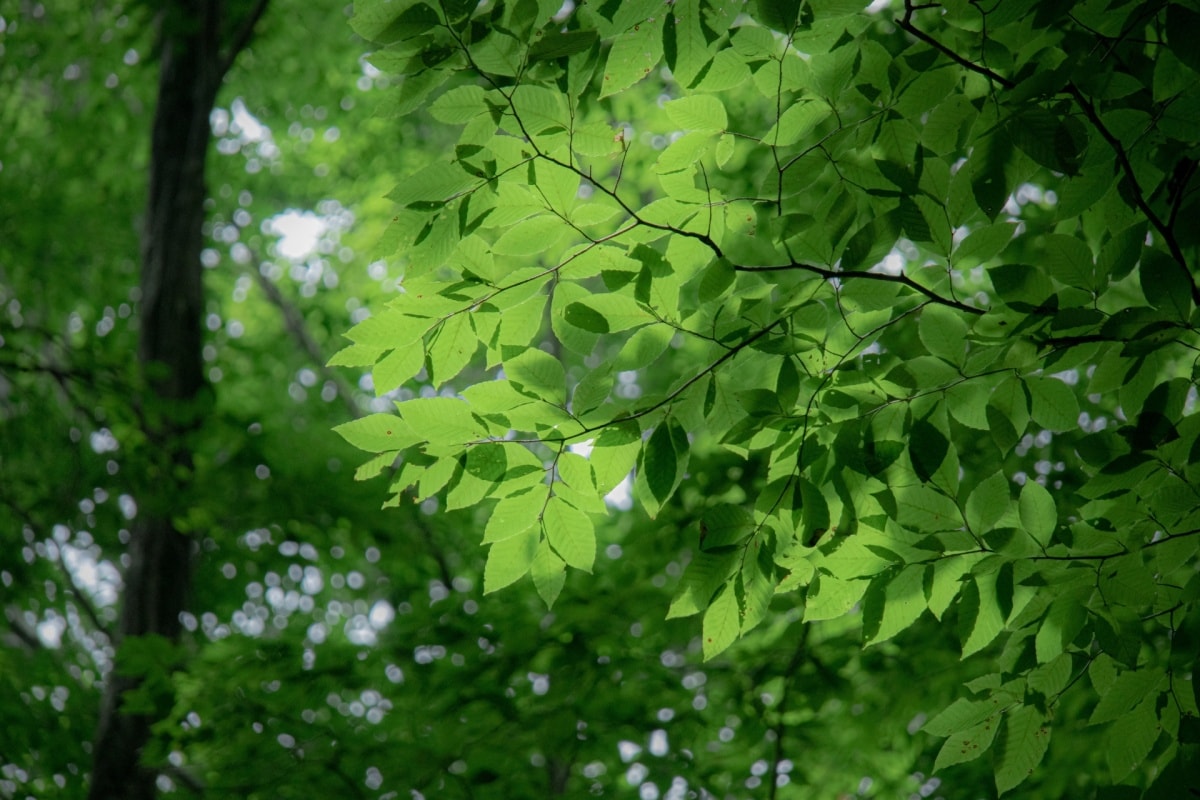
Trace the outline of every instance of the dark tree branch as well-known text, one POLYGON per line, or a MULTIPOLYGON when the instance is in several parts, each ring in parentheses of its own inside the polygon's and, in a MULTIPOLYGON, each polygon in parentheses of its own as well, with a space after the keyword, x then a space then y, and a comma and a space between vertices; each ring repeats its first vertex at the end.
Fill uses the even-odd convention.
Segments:
POLYGON ((1092 102, 1073 82, 1066 85, 1066 91, 1072 97, 1096 130, 1114 151, 1119 165, 1130 188, 1134 204, 1160 235, 1167 247, 1173 259, 1182 271, 1189 284, 1191 297, 1194 304, 1200 307, 1200 288, 1196 285, 1182 250, 1169 225, 1157 215, 1149 205, 1144 192, 1138 181, 1128 154, 1120 140, 1107 128, 1092 102))
POLYGON ((905 12, 903 16, 895 20, 898 27, 937 50, 956 63, 971 71, 986 77, 991 81, 1006 89, 1011 89, 1015 85, 1013 81, 997 73, 985 66, 975 63, 955 52, 916 26, 912 21, 912 17, 918 9, 930 7, 930 5, 915 5, 909 0, 905 1, 905 12))
POLYGON ((987 312, 983 309, 973 307, 956 300, 943 297, 905 274, 895 275, 861 271, 841 271, 798 262, 782 265, 764 266, 732 265, 736 271, 747 272, 770 272, 794 270, 806 271, 827 279, 848 280, 872 280, 900 284, 911 288, 927 297, 932 301, 970 314, 981 315, 987 312))

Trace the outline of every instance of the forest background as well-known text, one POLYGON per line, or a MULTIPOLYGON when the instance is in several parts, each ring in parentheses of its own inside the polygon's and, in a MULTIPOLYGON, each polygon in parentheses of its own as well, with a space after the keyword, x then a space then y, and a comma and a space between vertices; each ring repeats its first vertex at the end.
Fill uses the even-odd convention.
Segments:
POLYGON ((656 797, 1180 797, 1195 789, 1200 426, 1194 417, 1200 132, 1199 14, 1192 3, 725 3, 490 4, 230 2, 22 3, 0 16, 0 508, 4 626, 0 663, 0 795, 7 797, 525 797, 598 795, 656 797))

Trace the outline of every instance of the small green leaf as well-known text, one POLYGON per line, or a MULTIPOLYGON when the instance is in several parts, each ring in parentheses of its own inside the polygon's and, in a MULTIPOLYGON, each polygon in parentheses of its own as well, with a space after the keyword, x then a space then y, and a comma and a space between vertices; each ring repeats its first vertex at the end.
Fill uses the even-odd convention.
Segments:
POLYGON ((471 413, 468 404, 455 398, 435 397, 409 400, 397 404, 400 414, 411 430, 433 443, 462 443, 474 440, 486 435, 486 429, 471 413))
POLYGON ((962 643, 962 658, 966 657, 981 650, 994 640, 1004 628, 1004 618, 1001 611, 996 589, 997 574, 993 572, 974 576, 966 585, 962 592, 959 607, 959 632, 962 643))
POLYGON ((1063 432, 1077 429, 1078 425, 1079 409, 1078 402, 1072 390, 1062 381, 1054 378, 1038 376, 1031 376, 1024 379, 1030 394, 1030 415, 1033 421, 1047 430, 1055 432, 1063 432))
POLYGON ((608 320, 599 312, 581 302, 574 302, 567 306, 564 312, 564 318, 567 323, 575 327, 590 333, 603 334, 610 331, 608 320))
POLYGON ((989 749, 996 735, 999 719, 990 717, 971 728, 951 734, 940 749, 934 765, 934 772, 939 772, 946 767, 976 759, 989 749))
POLYGON ((457 87, 441 95, 430 107, 430 113, 435 119, 448 124, 457 124, 466 123, 479 114, 487 112, 487 106, 484 100, 484 91, 480 86, 472 85, 466 85, 457 87))
POLYGON ((886 572, 875 579, 864 596, 864 641, 871 645, 887 641, 916 622, 927 607, 923 591, 924 565, 910 564, 896 571, 886 572))
POLYGON ((546 492, 535 489, 500 500, 489 517, 486 526, 483 540, 484 544, 503 541, 518 535, 536 526, 547 503, 546 492))
POLYGON ((1086 609, 1076 597, 1068 595, 1057 598, 1050 606, 1037 631, 1035 642, 1035 653, 1039 663, 1047 663, 1058 657, 1065 649, 1066 645, 1076 637, 1086 621, 1086 609))
POLYGON ((925 420, 916 420, 912 426, 909 441, 909 454, 917 477, 923 482, 929 482, 945 461, 949 448, 949 440, 937 427, 925 420))
POLYGON ((491 545, 488 555, 484 573, 484 593, 489 594, 515 582, 529 572, 536 556, 540 539, 540 531, 534 526, 517 535, 491 545))
POLYGON ((405 421, 393 414, 375 413, 337 426, 333 429, 353 446, 364 451, 375 453, 401 450, 421 442, 421 437, 416 434, 405 421))
POLYGON ((569 566, 591 573, 596 551, 596 541, 593 522, 588 515, 568 504, 559 497, 551 497, 547 503, 542 517, 542 521, 546 536, 553 548, 569 566))
POLYGON ((710 604, 704 614, 702 629, 703 644, 702 649, 704 660, 709 660, 728 648, 737 638, 740 631, 739 609, 733 584, 726 584, 723 590, 710 604))
POLYGON ((372 379, 376 396, 383 396, 414 376, 423 368, 425 359, 425 351, 423 346, 413 345, 398 348, 378 362, 372 371, 372 379))
POLYGON ((934 736, 944 737, 974 728, 996 713, 996 707, 994 703, 986 701, 974 701, 960 697, 924 724, 922 730, 934 736))
POLYGON ((1045 715, 1032 706, 1022 706, 1005 716, 1004 730, 997 745, 995 780, 998 792, 1002 794, 1014 788, 1028 778, 1043 759, 1048 748, 1051 730, 1045 715))
POLYGON ((632 28, 616 37, 609 52, 602 80, 600 95, 601 99, 620 92, 638 82, 651 73, 663 56, 663 46, 662 27, 665 14, 660 13, 637 24, 632 28))
POLYGON ((663 107, 670 119, 682 129, 695 131, 724 130, 728 123, 726 111, 723 103, 716 96, 705 94, 688 96, 667 102, 663 107))
POLYGON ((702 550, 712 550, 736 544, 750 535, 754 528, 754 519, 747 511, 740 507, 728 504, 720 504, 705 510, 700 527, 700 546, 702 550))
POLYGON ((678 468, 678 459, 668 423, 665 422, 657 426, 646 443, 642 454, 641 465, 647 485, 651 493, 660 506, 665 503, 673 491, 676 483, 678 468))
POLYGON ((1057 513, 1054 500, 1044 487, 1032 479, 1027 480, 1021 491, 1019 499, 1019 511, 1022 527, 1043 548, 1047 547, 1057 525, 1057 513))
POLYGON ((1143 764, 1151 752, 1162 731, 1155 708, 1158 694, 1147 695, 1131 712, 1123 715, 1112 726, 1107 734, 1105 756, 1113 783, 1121 783, 1135 770, 1143 764))
POLYGON ((1089 724, 1093 725, 1112 721, 1121 718, 1148 697, 1157 693, 1165 678, 1165 673, 1161 667, 1148 667, 1137 670, 1130 670, 1120 673, 1108 688, 1100 692, 1101 698, 1089 719, 1089 724))
POLYGON ((537 552, 531 567, 531 575, 539 595, 546 604, 548 608, 552 608, 565 582, 565 562, 552 551, 547 541, 543 539, 538 545, 537 552))
POLYGON ((528 348, 515 357, 504 362, 505 374, 510 381, 524 391, 550 403, 563 404, 566 398, 565 375, 563 367, 560 361, 544 351, 534 348, 528 348))

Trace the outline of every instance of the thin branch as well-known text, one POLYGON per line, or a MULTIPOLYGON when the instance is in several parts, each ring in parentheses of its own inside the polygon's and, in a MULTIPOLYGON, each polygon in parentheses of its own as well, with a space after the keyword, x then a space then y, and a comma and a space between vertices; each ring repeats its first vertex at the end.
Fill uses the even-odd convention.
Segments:
POLYGON ((945 298, 906 275, 893 275, 882 273, 851 271, 841 271, 799 262, 794 262, 784 265, 767 266, 733 265, 734 271, 747 272, 769 272, 793 270, 803 270, 825 278, 842 280, 857 279, 872 280, 902 284, 924 295, 934 302, 968 313, 979 315, 984 314, 986 310, 967 305, 959 301, 945 298))
POLYGON ((1169 227, 1150 207, 1136 176, 1133 166, 1121 142, 1104 124, 1092 103, 1074 83, 1070 83, 1064 88, 1073 98, 1095 128, 1114 151, 1121 169, 1133 190, 1133 202, 1162 238, 1174 260, 1187 278, 1193 303, 1200 307, 1200 289, 1194 281, 1181 248, 1169 227))
POLYGON ((927 7, 914 5, 910 0, 905 1, 905 15, 895 20, 898 27, 934 48, 950 59, 967 69, 983 76, 1009 90, 1015 86, 1014 82, 1007 78, 982 65, 973 62, 957 53, 914 25, 912 21, 913 15, 917 9, 927 7))
MULTIPOLYGON (((259 268, 248 270, 267 298, 282 314, 286 331, 313 363, 323 378, 334 385, 338 395, 353 417, 360 416, 360 411, 351 390, 343 378, 326 365, 327 359, 310 333, 301 311, 283 295, 278 286, 264 275, 259 268)), ((261 259, 254 257, 253 262, 262 264, 261 259)))

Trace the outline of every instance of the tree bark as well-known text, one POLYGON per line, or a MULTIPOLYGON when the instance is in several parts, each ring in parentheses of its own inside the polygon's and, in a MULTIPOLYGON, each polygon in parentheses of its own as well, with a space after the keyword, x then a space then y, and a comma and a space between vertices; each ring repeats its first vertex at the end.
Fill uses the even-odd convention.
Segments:
MULTIPOLYGON (((160 77, 152 132, 148 198, 142 235, 139 358, 143 388, 139 404, 148 455, 137 517, 132 524, 117 641, 156 635, 175 642, 181 631, 181 613, 187 609, 192 579, 193 541, 175 522, 186 510, 192 482, 193 460, 192 441, 211 402, 203 371, 203 298, 201 252, 203 241, 206 160, 211 138, 210 116, 222 78, 265 8, 266 0, 257 1, 222 54, 222 0, 166 0, 160 15, 160 77)), ((122 713, 123 693, 138 686, 139 678, 123 674, 120 655, 106 683, 94 745, 89 800, 149 800, 155 796, 157 774, 140 763, 154 719, 151 715, 122 713)))

